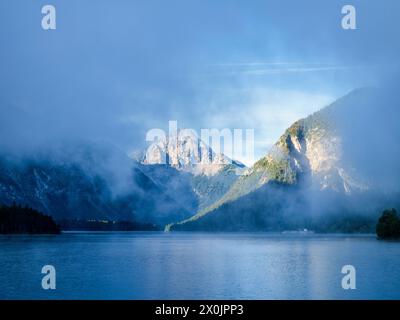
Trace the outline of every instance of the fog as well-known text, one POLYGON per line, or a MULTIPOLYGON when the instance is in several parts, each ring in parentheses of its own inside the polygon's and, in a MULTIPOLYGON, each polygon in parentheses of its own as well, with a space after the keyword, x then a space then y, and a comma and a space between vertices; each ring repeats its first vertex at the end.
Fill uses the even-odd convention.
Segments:
POLYGON ((353 1, 358 13, 358 30, 345 32, 340 26, 342 1, 303 1, 299 3, 292 1, 221 1, 192 1, 174 0, 167 3, 159 1, 96 1, 96 5, 75 0, 52 2, 57 10, 57 30, 45 31, 41 29, 41 1, 6 0, 1 2, 0 37, 2 48, 0 55, 0 145, 2 150, 11 149, 30 154, 33 150, 68 140, 105 140, 128 152, 144 149, 145 133, 152 128, 166 128, 169 120, 177 120, 180 127, 191 128, 254 128, 256 136, 256 159, 262 156, 286 128, 296 119, 318 109, 354 88, 375 84, 392 72, 398 64, 399 52, 397 14, 400 5, 395 1, 385 1, 384 5, 379 1, 353 1))
MULTIPOLYGON (((400 3, 396 0, 351 1, 357 11, 357 30, 342 30, 341 23, 343 1, 333 0, 328 2, 317 0, 296 1, 282 0, 228 1, 198 0, 144 1, 51 1, 57 11, 57 30, 44 31, 41 27, 41 1, 3 0, 0 4, 0 153, 22 161, 26 159, 51 159, 57 163, 77 162, 92 176, 100 175, 105 178, 114 197, 143 192, 131 178, 133 168, 143 170, 126 155, 141 152, 146 148, 146 133, 153 128, 168 129, 168 121, 178 121, 178 128, 191 128, 199 132, 203 128, 255 129, 255 161, 264 156, 281 135, 293 122, 322 108, 358 88, 367 88, 357 92, 336 109, 331 118, 343 139, 343 163, 372 187, 370 197, 390 198, 399 192, 399 131, 398 126, 400 99, 398 94, 400 45, 398 40, 400 3)), ((319 194, 307 193, 307 200, 318 214, 323 204, 334 203, 336 198, 319 194)), ((191 183, 171 177, 166 198, 187 188, 191 183)), ((297 196, 287 198, 288 214, 305 210, 297 196)), ((193 194, 188 194, 180 203, 194 211, 193 194)), ((274 199, 283 199, 280 188, 274 199)), ((154 206, 168 206, 167 202, 158 202, 154 206)), ((356 198, 366 206, 370 203, 356 198)))

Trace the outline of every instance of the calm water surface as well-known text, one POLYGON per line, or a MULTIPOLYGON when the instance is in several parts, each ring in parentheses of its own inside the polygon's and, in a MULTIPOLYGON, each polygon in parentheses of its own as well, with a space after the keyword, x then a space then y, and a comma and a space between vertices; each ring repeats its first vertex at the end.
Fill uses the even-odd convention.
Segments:
POLYGON ((59 236, 0 236, 0 299, 7 299, 400 299, 400 242, 379 242, 372 236, 325 235, 219 234, 140 232, 116 233, 82 233, 65 233, 59 236), (357 290, 343 290, 341 286, 341 267, 348 264, 355 265, 357 272, 357 290), (41 288, 42 267, 49 264, 55 266, 57 273, 57 290, 46 291, 41 288))

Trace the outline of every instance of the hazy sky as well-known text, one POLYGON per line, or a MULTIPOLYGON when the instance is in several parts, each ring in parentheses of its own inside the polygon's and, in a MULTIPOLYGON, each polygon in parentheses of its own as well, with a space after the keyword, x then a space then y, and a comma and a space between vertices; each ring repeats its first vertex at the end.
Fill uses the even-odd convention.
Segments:
POLYGON ((144 147, 146 131, 153 128, 167 128, 169 120, 177 120, 179 127, 199 129, 204 128, 255 129, 256 158, 261 157, 291 123, 315 111, 356 87, 375 84, 398 69, 400 52, 399 31, 400 2, 396 0, 341 1, 333 0, 298 1, 192 0, 144 0, 140 1, 82 0, 45 1, 1 0, 0 5, 0 144, 2 148, 12 146, 20 150, 26 150, 28 146, 48 145, 67 138, 108 140, 129 152, 144 147), (57 12, 57 30, 45 31, 41 28, 41 7, 46 4, 55 5, 57 12), (341 25, 341 7, 346 4, 353 4, 357 11, 357 30, 342 30, 341 25))

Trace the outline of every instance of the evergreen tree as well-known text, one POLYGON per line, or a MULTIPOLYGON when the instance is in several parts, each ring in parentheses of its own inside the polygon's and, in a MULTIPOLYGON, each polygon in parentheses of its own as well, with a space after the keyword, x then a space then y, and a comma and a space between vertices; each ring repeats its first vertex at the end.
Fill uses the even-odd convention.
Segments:
POLYGON ((395 209, 388 209, 384 211, 383 211, 382 215, 380 218, 376 227, 376 231, 378 238, 383 239, 399 239, 400 237, 400 219, 395 209))

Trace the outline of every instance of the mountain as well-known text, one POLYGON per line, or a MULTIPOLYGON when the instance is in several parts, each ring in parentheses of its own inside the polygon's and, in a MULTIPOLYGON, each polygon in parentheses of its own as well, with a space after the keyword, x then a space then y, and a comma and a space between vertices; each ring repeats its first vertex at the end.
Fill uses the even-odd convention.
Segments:
POLYGON ((67 219, 121 220, 155 224, 161 226, 188 217, 189 212, 173 200, 140 169, 140 164, 131 159, 116 148, 105 144, 82 143, 77 145, 69 146, 63 146, 58 149, 27 156, 4 155, 0 156, 0 203, 5 205, 15 203, 22 205, 26 205, 51 216, 58 220, 67 219))
POLYGON ((238 162, 234 161, 223 154, 214 152, 214 150, 198 137, 194 131, 187 129, 181 129, 176 136, 173 135, 151 143, 141 157, 140 161, 144 164, 148 165, 161 164, 165 164, 180 171, 188 172, 194 175, 214 176, 231 164, 238 169, 245 167, 238 162))
POLYGON ((0 155, 0 204, 7 205, 16 204, 30 207, 58 220, 121 221, 138 225, 165 227, 169 230, 236 231, 276 231, 308 228, 318 231, 369 232, 376 222, 377 213, 388 207, 397 207, 400 203, 400 155, 398 122, 400 109, 400 99, 397 93, 397 88, 394 84, 382 89, 365 88, 356 90, 317 112, 296 122, 288 128, 267 154, 248 169, 241 164, 215 152, 202 141, 186 131, 174 138, 152 144, 138 161, 130 158, 123 152, 109 144, 87 142, 61 145, 25 154, 6 153, 3 149, 0 155))
POLYGON ((185 146, 194 146, 195 138, 186 136, 179 145, 180 155, 175 157, 170 146, 166 155, 177 160, 176 165, 158 164, 154 161, 156 155, 148 153, 141 163, 130 158, 123 152, 108 143, 91 142, 69 143, 23 155, 3 152, 0 155, 0 204, 9 205, 14 203, 31 207, 53 217, 58 221, 68 220, 73 221, 77 219, 88 221, 122 221, 133 222, 139 225, 155 225, 161 228, 168 224, 187 219, 195 212, 222 196, 237 178, 236 171, 244 166, 232 161, 222 155, 217 155, 201 141, 197 155, 192 156, 191 151, 186 152, 185 146), (206 154, 211 156, 211 161, 207 162, 206 154))
POLYGON ((221 198, 189 219, 167 227, 167 230, 276 230, 306 226, 317 229, 316 221, 322 222, 339 215, 344 220, 356 215, 371 220, 374 213, 385 204, 398 203, 400 170, 398 158, 400 154, 398 124, 400 103, 395 87, 381 89, 365 88, 356 90, 323 109, 295 123, 287 129, 267 155, 258 161, 239 178, 221 198))
POLYGON ((228 191, 230 187, 238 178, 245 166, 237 161, 232 160, 220 153, 216 153, 191 131, 182 129, 177 136, 167 138, 161 141, 153 142, 142 155, 139 160, 142 164, 141 169, 157 184, 164 189, 167 194, 184 207, 192 212, 200 210, 210 205, 220 198, 228 191))

